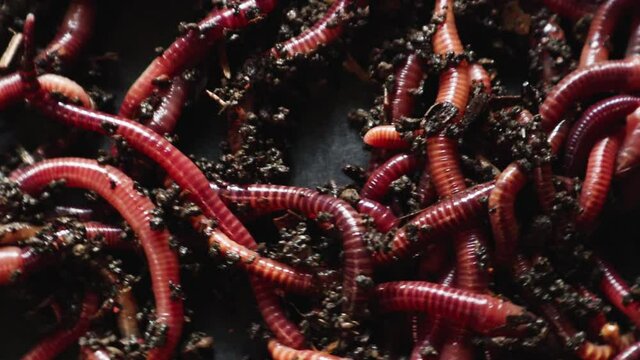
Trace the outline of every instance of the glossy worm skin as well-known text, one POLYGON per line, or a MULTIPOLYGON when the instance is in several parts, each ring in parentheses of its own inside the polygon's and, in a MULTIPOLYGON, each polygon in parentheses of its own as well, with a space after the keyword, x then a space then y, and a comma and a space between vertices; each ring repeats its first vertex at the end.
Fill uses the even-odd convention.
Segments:
POLYGON ((411 154, 399 154, 392 157, 379 167, 373 171, 360 191, 360 196, 365 199, 381 202, 387 194, 391 183, 404 175, 410 174, 418 169, 420 162, 416 156, 411 154))
POLYGON ((640 163, 640 104, 637 109, 627 117, 627 129, 624 140, 617 155, 616 164, 616 175, 622 175, 637 167, 640 163))
POLYGON ((427 152, 430 168, 431 180, 440 196, 448 196, 460 192, 466 188, 465 180, 460 168, 458 148, 458 144, 456 140, 445 136, 435 136, 427 139, 427 152))
POLYGON ((302 32, 301 34, 273 47, 270 52, 275 58, 284 57, 294 57, 298 55, 305 55, 316 51, 320 46, 329 44, 337 39, 341 34, 343 30, 343 24, 347 19, 347 13, 350 7, 354 5, 354 0, 335 0, 327 11, 325 15, 310 28, 302 32))
POLYGON ((76 207, 72 206, 56 206, 53 212, 56 216, 61 217, 71 217, 83 221, 89 220, 93 215, 93 210, 89 208, 76 207))
POLYGON ((0 285, 8 285, 12 283, 20 276, 27 275, 40 268, 46 260, 31 248, 22 248, 15 246, 8 246, 0 248, 0 285))
POLYGON ((286 346, 272 339, 268 344, 268 350, 273 360, 347 360, 347 359, 318 351, 308 350, 297 350, 286 346))
POLYGON ((309 274, 301 272, 287 265, 262 256, 257 252, 242 246, 230 240, 226 235, 219 231, 215 230, 208 226, 206 218, 202 217, 197 217, 192 220, 193 224, 209 237, 209 245, 212 251, 229 258, 232 256, 238 259, 237 264, 248 272, 274 285, 282 287, 285 291, 301 294, 309 294, 317 291, 317 284, 314 284, 313 277, 309 274))
POLYGON ((623 351, 616 356, 613 360, 636 360, 640 359, 640 342, 638 342, 633 344, 623 351))
POLYGON ((96 5, 95 0, 74 0, 70 3, 64 18, 54 38, 36 59, 36 63, 41 67, 47 71, 59 71, 61 66, 67 67, 76 62, 92 36, 96 14, 96 5))
MULTIPOLYGON (((38 77, 38 81, 44 90, 50 93, 58 93, 69 99, 75 103, 79 103, 88 108, 94 108, 94 103, 90 97, 80 85, 69 79, 55 74, 46 74, 38 77)), ((24 84, 21 79, 19 73, 14 73, 0 77, 0 110, 3 110, 22 101, 25 95, 24 84)))
POLYGON ((621 139, 618 134, 613 136, 608 136, 596 143, 591 151, 588 162, 587 170, 578 202, 581 210, 576 219, 576 223, 577 227, 583 229, 592 227, 594 222, 598 217, 604 205, 608 193, 615 168, 616 155, 620 146, 621 139))
POLYGON ((417 192, 419 202, 421 207, 426 207, 432 204, 436 201, 437 197, 437 192, 431 178, 430 169, 428 162, 426 162, 423 166, 422 172, 419 180, 416 192, 417 192))
POLYGON ((566 112, 578 102, 597 93, 613 91, 636 91, 640 89, 640 60, 637 56, 627 60, 611 61, 595 64, 585 68, 575 70, 561 80, 549 93, 540 107, 539 113, 542 117, 542 129, 548 132, 558 124, 566 112))
POLYGON ((141 335, 137 317, 138 309, 137 302, 133 293, 133 289, 128 285, 124 285, 119 282, 119 276, 115 273, 105 264, 101 263, 97 270, 100 274, 113 289, 115 293, 114 300, 118 310, 116 319, 121 338, 128 340, 140 339, 141 335))
POLYGON ((601 291, 613 306, 626 315, 636 326, 640 326, 640 303, 633 298, 630 287, 614 269, 611 265, 601 259, 597 259, 596 262, 602 276, 599 285, 601 291))
POLYGON ((631 27, 631 31, 627 45, 627 48, 625 54, 627 58, 640 55, 640 17, 638 9, 636 9, 636 13, 633 20, 631 27))
POLYGON ((491 78, 487 71, 482 65, 477 63, 474 63, 469 66, 469 75, 471 84, 482 84, 484 93, 491 93, 492 89, 491 78))
POLYGON ((527 183, 527 177, 520 167, 517 163, 512 163, 501 173, 497 180, 494 188, 489 197, 489 217, 494 238, 495 244, 495 257, 497 263, 507 266, 513 261, 518 241, 519 233, 519 229, 515 213, 515 203, 517 195, 527 183))
POLYGON ((366 199, 360 199, 356 205, 356 208, 359 213, 370 216, 375 224, 377 230, 383 233, 388 232, 399 224, 399 220, 389 208, 377 202, 366 199))
POLYGON ((157 322, 167 325, 166 340, 162 346, 151 350, 148 358, 159 359, 166 359, 170 357, 181 335, 183 322, 183 310, 182 299, 171 297, 171 288, 180 284, 178 257, 169 245, 169 233, 165 230, 160 231, 151 229, 152 211, 156 208, 150 200, 135 189, 134 182, 119 170, 110 166, 103 166, 92 160, 73 158, 61 158, 42 161, 29 167, 14 171, 10 177, 24 191, 31 194, 38 193, 53 181, 64 179, 66 186, 94 191, 118 211, 131 227, 139 240, 146 256, 152 281, 152 287, 156 303, 157 322))
POLYGON ((571 125, 568 120, 561 120, 547 136, 547 141, 550 147, 551 153, 553 156, 559 153, 571 129, 571 125))
POLYGON ((543 0, 544 5, 554 12, 573 21, 578 21, 592 10, 589 6, 585 4, 578 0, 543 0))
POLYGON ((391 117, 392 123, 396 123, 404 117, 409 117, 413 114, 415 102, 415 96, 414 91, 419 88, 424 76, 424 72, 422 60, 417 54, 410 54, 407 58, 405 62, 396 73, 394 86, 391 103, 391 117))
POLYGON ((640 97, 624 95, 619 95, 604 99, 594 104, 584 111, 577 122, 572 127, 565 146, 564 167, 568 174, 575 176, 583 169, 586 164, 589 153, 597 141, 605 134, 609 133, 614 126, 621 124, 624 118, 640 106, 640 97))
POLYGON ((363 138, 364 143, 372 147, 376 148, 394 150, 408 149, 411 145, 401 137, 399 131, 398 133, 394 125, 379 125, 367 131, 363 138))
POLYGON ((81 355, 80 360, 111 360, 112 358, 109 352, 105 350, 100 348, 98 349, 94 349, 90 347, 85 346, 80 349, 81 355))
POLYGON ((172 78, 188 68, 200 62, 208 52, 214 43, 223 39, 226 30, 237 30, 243 28, 272 11, 276 5, 276 0, 244 0, 230 7, 214 10, 205 18, 198 23, 197 29, 191 29, 185 34, 176 39, 165 51, 152 62, 130 88, 125 96, 119 112, 120 116, 127 118, 134 118, 141 102, 151 95, 154 88, 153 80, 162 75, 172 78))
POLYGON ((373 259, 376 264, 385 264, 411 255, 430 241, 446 234, 461 230, 476 218, 481 215, 486 205, 486 199, 494 188, 493 181, 471 188, 449 198, 444 199, 422 211, 407 224, 400 228, 386 249, 373 253, 373 259), (417 234, 409 236, 406 232, 416 228, 417 234))
POLYGON ((178 120, 182 113, 183 107, 188 97, 190 89, 193 83, 185 79, 183 75, 174 77, 168 90, 163 96, 161 102, 155 110, 151 119, 146 125, 150 129, 161 135, 173 133, 178 120))
POLYGON ((90 329, 91 318, 97 311, 99 306, 98 297, 96 294, 89 292, 85 295, 80 313, 76 322, 72 327, 59 329, 45 338, 20 359, 25 360, 45 360, 55 358, 75 342, 78 338, 86 333, 90 329))
POLYGON ((551 211, 555 197, 555 188, 553 182, 553 170, 550 162, 545 162, 534 168, 532 175, 536 190, 537 199, 541 209, 544 213, 548 213, 551 211))
POLYGON ((338 230, 342 235, 344 265, 343 290, 346 300, 344 307, 345 312, 352 313, 361 309, 368 297, 368 290, 357 284, 360 278, 372 276, 372 263, 363 238, 365 232, 362 220, 358 213, 345 202, 330 196, 320 194, 310 189, 271 185, 250 185, 245 187, 231 186, 221 190, 221 195, 230 201, 247 204, 252 208, 273 211, 283 209, 289 209, 301 212, 310 217, 315 217, 321 212, 331 214, 338 230))
POLYGON ((608 60, 611 43, 611 39, 615 26, 619 23, 620 19, 624 14, 637 1, 633 0, 608 0, 600 5, 591 22, 589 32, 585 41, 580 58, 579 68, 583 68, 603 61, 608 60))
POLYGON ((380 284, 375 287, 375 297, 378 301, 380 310, 384 312, 399 311, 425 312, 433 316, 439 315, 452 323, 467 327, 481 334, 490 334, 507 326, 508 317, 525 315, 525 310, 521 307, 510 302, 490 296, 427 282, 415 281, 400 281, 380 284))

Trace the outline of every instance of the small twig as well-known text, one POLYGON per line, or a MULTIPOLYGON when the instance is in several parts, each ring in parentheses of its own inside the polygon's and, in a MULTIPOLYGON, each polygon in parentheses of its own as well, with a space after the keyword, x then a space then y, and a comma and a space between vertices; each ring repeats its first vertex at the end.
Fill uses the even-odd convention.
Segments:
POLYGON ((22 33, 14 33, 6 48, 4 52, 0 58, 0 70, 4 70, 8 68, 11 64, 16 54, 22 43, 23 37, 22 33))
POLYGON ((229 105, 228 103, 213 92, 209 90, 205 90, 206 94, 217 103, 220 105, 222 109, 224 109, 229 105))
POLYGON ((230 79, 231 77, 231 71, 229 65, 227 53, 225 44, 224 43, 220 43, 218 47, 219 62, 224 76, 226 77, 224 78, 230 79))

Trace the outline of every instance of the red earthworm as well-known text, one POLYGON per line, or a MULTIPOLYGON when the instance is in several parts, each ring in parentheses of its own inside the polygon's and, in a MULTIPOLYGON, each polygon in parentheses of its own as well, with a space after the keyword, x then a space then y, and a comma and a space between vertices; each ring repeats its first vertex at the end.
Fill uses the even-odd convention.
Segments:
POLYGON ((422 247, 427 243, 443 235, 457 231, 466 226, 475 218, 479 216, 486 205, 485 201, 494 187, 494 182, 488 182, 461 192, 449 198, 444 199, 422 211, 407 224, 400 228, 388 245, 388 249, 384 249, 373 254, 374 264, 385 264, 404 257, 411 255, 414 250, 422 247))
POLYGON ((414 281, 400 281, 380 284, 375 287, 375 297, 379 304, 379 309, 384 312, 397 311, 416 311, 425 312, 433 316, 439 315, 453 323, 470 328, 474 331, 483 334, 490 334, 508 327, 508 320, 512 317, 527 316, 526 311, 521 307, 510 302, 491 296, 453 288, 428 282, 414 281))
POLYGON ((425 207, 433 204, 436 200, 437 196, 437 192, 434 185, 433 185, 429 171, 429 165, 427 161, 423 167, 422 173, 420 177, 416 191, 418 196, 418 200, 421 207, 425 207))
POLYGON ((387 207, 377 202, 366 199, 360 199, 356 205, 357 210, 362 214, 367 215, 371 217, 378 231, 385 233, 389 231, 398 225, 399 221, 393 212, 387 207))
POLYGON ((364 242, 363 236, 365 232, 361 217, 344 201, 325 195, 320 194, 310 189, 271 185, 249 185, 244 187, 230 186, 220 191, 221 195, 233 202, 246 203, 252 208, 273 210, 290 209, 302 212, 311 217, 316 217, 320 213, 327 213, 332 215, 336 226, 342 235, 344 262, 343 292, 347 300, 344 305, 346 313, 352 313, 367 300, 367 289, 358 283, 372 276, 372 265, 369 253, 364 242))
POLYGON ((419 55, 415 54, 410 54, 405 61, 405 62, 396 73, 391 103, 391 119, 392 123, 396 123, 405 117, 409 117, 413 114, 415 101, 415 96, 414 92, 419 88, 424 76, 423 62, 419 55))
POLYGON ((579 203, 581 210, 576 219, 576 226, 583 229, 591 227, 599 215, 605 202, 609 189, 615 168, 615 158, 621 143, 620 135, 606 136, 594 146, 590 154, 585 177, 579 199, 579 203))
MULTIPOLYGON (((61 94, 74 103, 79 103, 88 108, 94 108, 94 104, 92 100, 82 87, 70 79, 54 74, 46 74, 38 77, 38 81, 45 91, 61 94)), ((19 73, 16 72, 0 78, 0 109, 5 109, 23 100, 25 95, 24 84, 21 79, 19 73)))
POLYGON ((561 43, 565 41, 565 33, 559 23, 559 19, 555 16, 550 16, 541 24, 541 28, 535 32, 536 36, 533 40, 533 47, 541 50, 539 62, 541 68, 541 72, 540 76, 541 80, 542 88, 545 92, 564 76, 563 70, 571 65, 567 62, 563 63, 564 66, 560 67, 557 61, 557 55, 549 49, 550 43, 561 43))
POLYGON ((305 55, 314 52, 321 46, 326 45, 336 40, 341 34, 343 30, 343 24, 349 19, 348 14, 351 10, 350 8, 355 5, 354 0, 335 0, 324 16, 310 27, 297 36, 289 39, 282 43, 275 45, 270 51, 271 55, 277 58, 284 57, 294 57, 298 55, 305 55))
POLYGON ((634 299, 631 293, 631 289, 628 285, 622 278, 613 268, 610 264, 601 259, 596 259, 596 263, 601 274, 599 285, 601 291, 611 304, 627 316, 636 326, 640 325, 640 302, 634 299))
POLYGON ((474 63, 469 66, 469 75, 471 84, 482 84, 483 88, 483 92, 487 93, 491 93, 492 89, 491 78, 489 74, 486 70, 482 65, 477 63, 474 63))
POLYGON ((12 223, 0 225, 0 245, 14 245, 21 241, 25 240, 37 234, 41 229, 42 231, 42 226, 38 226, 27 223, 16 222, 12 223))
POLYGON ((619 95, 604 99, 594 104, 584 111, 577 122, 572 127, 566 143, 564 159, 564 165, 565 169, 569 175, 576 175, 586 164, 589 152, 598 140, 617 124, 622 123, 622 119, 631 113, 640 106, 640 97, 624 95, 619 95))
POLYGON ((64 179, 66 186, 75 187, 95 191, 120 213, 129 224, 140 241, 148 262, 156 304, 157 323, 166 327, 166 341, 160 346, 150 350, 149 358, 167 358, 171 356, 181 334, 183 322, 183 309, 181 300, 171 295, 171 289, 180 285, 178 258, 169 245, 169 235, 166 229, 162 231, 151 229, 152 211, 156 208, 150 200, 135 189, 134 182, 119 170, 110 166, 103 166, 92 160, 73 158, 60 158, 42 161, 32 166, 12 172, 10 179, 16 182, 22 190, 28 193, 37 193, 54 180, 64 179))
POLYGON ((617 355, 613 360, 636 360, 640 359, 640 342, 637 342, 630 346, 626 349, 617 355))
POLYGON ((623 143, 617 155, 616 164, 616 175, 621 175, 626 173, 637 166, 640 162, 640 106, 633 112, 627 116, 627 129, 623 143))
POLYGON ((166 94, 163 94, 161 102, 155 110, 151 119, 146 125, 150 129, 161 135, 172 133, 182 112, 184 104, 189 94, 190 89, 192 86, 192 82, 184 78, 184 74, 174 77, 166 94))
POLYGON ((130 88, 125 96, 119 112, 120 116, 127 118, 135 117, 139 104, 151 94, 154 88, 153 80, 163 75, 171 78, 202 60, 214 43, 224 38, 226 30, 237 30, 245 27, 273 10, 278 1, 272 0, 245 0, 226 8, 213 10, 209 15, 199 22, 195 28, 189 30, 170 45, 160 56, 156 57, 130 88))
POLYGON ((591 22, 589 32, 585 41, 580 58, 579 68, 583 68, 607 60, 609 56, 610 39, 612 35, 614 28, 624 14, 635 2, 635 0, 608 0, 600 5, 591 22))
POLYGON ((344 358, 328 354, 323 352, 311 350, 297 350, 284 345, 275 340, 271 339, 268 343, 268 350, 273 360, 348 360, 344 358))
POLYGON ((429 280, 430 277, 442 277, 443 282, 448 276, 451 271, 448 271, 451 266, 449 266, 450 260, 448 243, 447 239, 441 239, 440 241, 436 241, 428 246, 426 251, 422 255, 418 264, 418 279, 425 280, 429 280))
POLYGON ((271 287, 264 283, 262 280, 255 277, 250 277, 250 281, 259 310, 264 321, 267 326, 280 342, 295 349, 302 349, 306 341, 304 336, 295 324, 287 318, 282 309, 278 298, 274 293, 271 287))
POLYGON ((636 15, 634 16, 631 28, 631 32, 629 38, 625 55, 626 59, 627 58, 640 55, 640 15, 638 14, 638 10, 636 10, 636 15))
POLYGON ((407 154, 399 154, 390 158, 383 164, 375 170, 371 174, 362 188, 360 192, 360 196, 365 199, 376 201, 381 201, 387 193, 392 182, 403 176, 415 171, 421 163, 415 155, 407 154))
POLYGON ((544 0, 544 5, 554 12, 573 21, 578 21, 586 15, 590 13, 592 9, 588 6, 582 3, 577 0, 544 0))
POLYGON ((567 136, 570 130, 570 123, 566 120, 561 120, 555 127, 547 136, 547 141, 550 147, 551 153, 553 156, 559 153, 561 148, 564 143, 567 136))
POLYGON ((138 311, 138 307, 130 285, 120 283, 119 276, 112 271, 107 264, 101 263, 95 263, 95 266, 104 279, 114 288, 115 292, 114 300, 116 304, 114 308, 114 312, 117 316, 117 321, 118 329, 122 338, 128 341, 139 339, 141 334, 139 328, 137 316, 138 311))
MULTIPOLYGON (((427 356, 422 355, 424 349, 430 347, 436 347, 440 345, 443 340, 444 320, 441 316, 434 316, 436 317, 431 317, 426 320, 425 329, 420 339, 416 339, 414 345, 412 352, 410 356, 410 360, 428 360, 435 359, 435 355, 427 356)), ((449 287, 453 285, 455 278, 455 269, 451 269, 439 282, 440 285, 449 287)))
POLYGON ((236 263, 243 268, 249 273, 254 275, 275 285, 283 287, 286 291, 303 294, 313 293, 317 290, 317 286, 315 286, 313 277, 309 274, 301 272, 287 265, 262 256, 257 252, 242 246, 230 240, 227 236, 211 227, 206 218, 200 216, 192 219, 192 224, 200 231, 208 236, 209 245, 212 250, 227 258, 233 257, 237 259, 236 263))
POLYGON ((542 118, 542 128, 547 132, 554 128, 562 118, 567 110, 578 102, 595 94, 610 91, 636 91, 640 89, 640 60, 635 57, 628 60, 609 61, 592 65, 588 67, 575 70, 562 79, 549 93, 539 108, 539 112, 542 118))
POLYGON ((527 177, 518 164, 514 162, 507 167, 500 175, 496 181, 496 184, 489 197, 489 217, 493 233, 495 244, 495 257, 497 262, 503 265, 509 265, 514 258, 519 234, 518 224, 515 215, 515 204, 516 196, 527 182, 527 177))
POLYGON ((92 316, 98 311, 99 304, 97 295, 91 292, 87 292, 82 303, 82 307, 76 323, 71 328, 61 328, 48 336, 21 358, 23 360, 37 360, 52 359, 56 357, 70 346, 81 336, 89 330, 92 316))
POLYGON ((445 136, 435 136, 427 139, 427 151, 430 169, 431 179, 436 189, 437 193, 441 196, 449 196, 461 191, 466 188, 465 180, 460 168, 458 149, 458 144, 456 140, 445 136))
MULTIPOLYGON (((601 311, 599 311, 594 314, 590 314, 587 319, 588 325, 589 334, 595 337, 600 336, 601 334, 609 324, 606 315, 601 311)), ((597 302, 602 301, 597 295, 593 293, 583 285, 577 286, 577 290, 581 297, 588 300, 593 302, 597 302)))
POLYGON ((61 66, 67 67, 71 65, 77 60, 92 36, 96 14, 96 5, 94 0, 74 0, 70 3, 64 18, 55 36, 45 49, 40 53, 36 59, 36 63, 45 70, 58 72, 61 66))
POLYGON ((395 150, 407 149, 411 146, 407 141, 403 139, 396 129, 394 125, 378 125, 367 131, 363 138, 364 143, 375 148, 395 150))
POLYGON ((24 274, 28 274, 41 267, 45 261, 36 251, 30 248, 22 248, 15 246, 0 247, 0 285, 7 285, 13 283, 18 276, 22 276, 24 274))
POLYGON ((111 360, 112 358, 108 351, 105 350, 100 348, 98 349, 94 349, 90 347, 85 346, 81 348, 81 359, 84 360, 111 360))
POLYGON ((536 191, 538 202, 543 212, 548 213, 552 208, 555 197, 555 188, 553 184, 553 176, 551 162, 545 162, 534 168, 532 176, 536 191))

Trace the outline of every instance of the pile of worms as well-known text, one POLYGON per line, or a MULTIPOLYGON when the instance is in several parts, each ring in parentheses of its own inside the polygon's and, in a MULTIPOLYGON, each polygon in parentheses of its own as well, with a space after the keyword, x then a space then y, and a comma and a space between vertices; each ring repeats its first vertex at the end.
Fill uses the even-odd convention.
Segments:
POLYGON ((616 226, 633 228, 640 200, 640 4, 637 0, 223 0, 188 3, 192 18, 180 23, 174 42, 161 45, 117 106, 111 77, 125 59, 114 52, 98 53, 94 45, 108 4, 95 0, 12 1, 0 2, 0 106, 7 149, 0 157, 0 291, 25 311, 24 320, 40 338, 21 359, 197 359, 230 358, 215 351, 221 340, 199 321, 202 306, 191 300, 211 292, 236 313, 257 312, 255 323, 242 331, 251 348, 236 349, 237 359, 315 360, 360 359, 460 360, 481 359, 640 359, 640 283, 623 264, 636 259, 610 240, 616 226), (343 164, 344 184, 328 178, 316 188, 291 186, 292 168, 303 174, 306 164, 294 164, 291 145, 307 114, 317 111, 316 95, 325 92, 334 104, 348 102, 332 92, 347 83, 368 91, 368 108, 352 108, 340 116, 360 137, 366 164, 343 164), (218 157, 184 153, 202 121, 218 122, 223 131, 218 157))

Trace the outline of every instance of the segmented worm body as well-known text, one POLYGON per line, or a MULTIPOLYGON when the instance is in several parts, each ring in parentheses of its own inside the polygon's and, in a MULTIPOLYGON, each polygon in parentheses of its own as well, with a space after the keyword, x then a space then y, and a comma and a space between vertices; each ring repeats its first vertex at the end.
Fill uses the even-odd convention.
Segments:
POLYGON ((161 135, 173 133, 178 120, 181 116, 184 105, 187 99, 192 86, 192 82, 184 78, 184 74, 174 77, 169 88, 165 94, 163 94, 161 102, 155 110, 151 119, 146 125, 150 129, 161 135))
POLYGON ((629 58, 640 55, 640 15, 637 14, 637 9, 631 26, 631 30, 625 54, 625 58, 629 58))
POLYGON ((327 213, 332 215, 337 228, 342 235, 344 259, 344 266, 343 291, 347 300, 345 304, 345 311, 351 313, 358 310, 357 307, 362 305, 367 299, 367 290, 358 284, 360 279, 370 277, 372 273, 372 264, 363 237, 365 231, 359 214, 344 201, 326 195, 322 195, 310 189, 271 185, 250 185, 245 187, 231 186, 221 190, 221 194, 230 201, 248 204, 252 208, 273 211, 283 209, 290 209, 302 212, 311 217, 316 217, 320 213, 327 213))
POLYGON ((544 5, 554 12, 573 21, 579 20, 592 11, 593 9, 589 6, 578 0, 544 0, 544 5))
POLYGON ((159 56, 152 62, 130 88, 125 96, 119 112, 120 116, 127 118, 134 118, 141 102, 151 94, 154 88, 153 80, 163 75, 171 78, 202 60, 214 43, 222 39, 226 30, 237 30, 245 27, 253 21, 271 12, 277 4, 275 0, 245 0, 230 7, 214 10, 205 18, 198 23, 196 28, 190 29, 175 41, 159 56))
POLYGON ((380 284, 375 287, 375 296, 378 300, 380 310, 384 312, 395 311, 421 311, 433 316, 439 315, 453 323, 466 327, 483 334, 490 334, 507 327, 508 318, 525 315, 525 310, 521 307, 512 303, 487 295, 456 289, 450 287, 427 282, 413 281, 400 281, 380 284))
POLYGON ((0 225, 0 245, 15 245, 22 241, 27 239, 37 234, 42 228, 41 226, 37 226, 29 223, 17 222, 12 223, 0 225))
POLYGON ((636 343, 635 343, 620 353, 614 358, 612 359, 617 360, 636 360, 640 359, 640 342, 636 343))
POLYGON ((392 157, 383 164, 373 171, 360 191, 360 197, 379 202, 387 195, 391 183, 404 175, 414 172, 419 167, 420 162, 415 155, 407 154, 399 154, 392 157))
POLYGON ((580 228, 585 228, 593 226, 593 222, 597 219, 604 205, 614 173, 616 156, 619 148, 621 140, 619 135, 607 136, 594 145, 589 157, 585 178, 579 199, 579 203, 581 210, 576 219, 576 225, 580 228))
POLYGON ((268 344, 268 349, 271 356, 274 360, 347 360, 347 359, 318 351, 308 350, 297 350, 286 346, 274 340, 270 340, 268 344))
MULTIPOLYGON (((53 74, 46 74, 38 77, 38 81, 42 87, 44 91, 58 95, 61 95, 72 103, 79 104, 88 108, 94 108, 94 103, 90 97, 80 85, 69 79, 59 75, 53 74)), ((25 96, 24 84, 21 79, 19 73, 13 73, 0 78, 0 110, 5 109, 22 101, 25 96)))
POLYGON ((636 167, 640 164, 640 105, 636 110, 627 117, 627 128, 624 140, 617 155, 616 164, 616 174, 620 175, 628 172, 636 167))
POLYGON ((566 120, 562 120, 555 126, 553 130, 549 133, 547 137, 547 141, 550 147, 551 153, 553 156, 559 153, 566 139, 571 128, 570 123, 566 120))
POLYGON ((58 72, 72 65, 76 62, 88 43, 93 33, 96 14, 96 4, 94 0, 74 0, 70 3, 64 18, 55 36, 45 49, 40 53, 36 59, 38 66, 48 71, 58 72))
POLYGON ((155 230, 151 227, 154 205, 147 197, 135 190, 134 182, 119 170, 110 166, 103 166, 92 160, 73 158, 61 158, 43 161, 31 166, 16 171, 11 174, 10 179, 18 184, 21 189, 28 193, 37 193, 53 181, 64 180, 67 186, 95 191, 120 213, 129 224, 138 238, 147 258, 156 305, 157 322, 166 326, 166 340, 163 345, 150 351, 149 357, 161 359, 170 357, 180 337, 183 323, 183 308, 181 300, 171 295, 171 289, 180 284, 178 258, 169 245, 169 233, 165 230, 155 230))
POLYGON ((414 110, 415 100, 415 91, 419 88, 424 76, 423 62, 419 55, 415 54, 410 54, 407 58, 404 63, 396 73, 394 86, 391 103, 391 119, 394 124, 403 118, 412 116, 414 110))
POLYGON ((407 149, 411 146, 407 141, 403 139, 398 131, 396 130, 395 125, 379 125, 367 131, 363 138, 364 143, 375 148, 395 150, 407 149))
POLYGON ((569 175, 577 175, 582 168, 586 165, 589 152, 598 140, 611 131, 617 124, 621 124, 624 118, 640 106, 640 97, 624 95, 618 95, 600 101, 594 104, 584 111, 577 122, 572 127, 565 146, 564 165, 565 169, 569 175))
POLYGON ((321 46, 326 45, 336 40, 341 34, 343 30, 343 24, 348 18, 348 14, 352 7, 356 5, 354 0, 335 0, 324 16, 311 27, 300 34, 288 40, 273 47, 270 52, 275 58, 284 57, 293 57, 299 55, 305 55, 314 52, 321 46))
POLYGON ((56 331, 45 338, 20 359, 25 360, 43 360, 55 358, 75 342, 79 337, 83 335, 89 330, 92 316, 97 312, 99 305, 97 295, 91 292, 87 292, 83 300, 81 310, 77 320, 70 328, 62 328, 56 331))
POLYGON ((375 224, 378 231, 385 233, 391 230, 399 224, 399 220, 389 208, 377 202, 366 199, 360 199, 356 205, 356 209, 362 214, 370 216, 375 224))
POLYGON ((610 264, 601 259, 597 259, 596 262, 602 276, 599 285, 600 289, 609 302, 628 317, 637 327, 640 322, 640 303, 634 299, 629 286, 613 268, 610 264))

